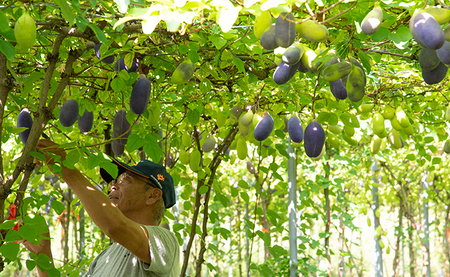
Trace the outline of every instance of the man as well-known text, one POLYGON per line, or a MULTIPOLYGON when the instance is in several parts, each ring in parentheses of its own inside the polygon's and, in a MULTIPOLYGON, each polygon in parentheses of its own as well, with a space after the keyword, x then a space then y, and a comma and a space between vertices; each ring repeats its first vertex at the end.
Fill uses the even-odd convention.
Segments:
MULTIPOLYGON (((116 242, 98 255, 90 265, 89 271, 84 275, 88 277, 103 276, 111 277, 116 276, 178 276, 180 269, 179 261, 180 255, 178 241, 173 233, 164 228, 158 226, 164 214, 165 208, 169 208, 175 204, 175 191, 172 177, 167 173, 165 167, 146 160, 140 162, 134 166, 130 166, 114 159, 113 163, 118 167, 119 175, 115 180, 104 168, 100 170, 101 177, 108 183, 110 194, 106 195, 94 187, 78 170, 62 166, 61 177, 78 197, 92 220, 106 235, 116 242)), ((37 149, 46 156, 47 165, 55 163, 48 153, 59 155, 63 161, 66 154, 54 143, 49 140, 40 140, 37 145, 37 149)), ((42 240, 41 244, 37 246, 26 241, 24 243, 25 247, 32 252, 37 254, 42 253, 52 258, 50 240, 42 240)), ((39 276, 48 276, 46 272, 41 272, 38 268, 39 276)))

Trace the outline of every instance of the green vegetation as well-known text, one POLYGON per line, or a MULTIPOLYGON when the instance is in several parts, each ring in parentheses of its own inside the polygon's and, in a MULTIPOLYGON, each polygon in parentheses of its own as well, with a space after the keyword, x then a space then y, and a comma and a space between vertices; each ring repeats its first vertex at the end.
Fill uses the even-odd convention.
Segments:
POLYGON ((38 230, 48 222, 55 250, 55 269, 62 276, 83 274, 92 257, 110 243, 87 217, 77 199, 58 178, 59 163, 50 171, 33 163, 43 157, 34 150, 39 139, 48 136, 67 151, 66 166, 79 168, 96 187, 104 190, 106 185, 98 174, 98 167, 108 164, 110 155, 132 165, 144 158, 165 165, 176 183, 177 205, 166 212, 163 223, 175 233, 182 248, 183 276, 289 276, 290 265, 296 265, 295 276, 375 276, 375 255, 383 260, 382 273, 391 276, 424 274, 430 264, 431 275, 450 275, 450 250, 446 235, 450 222, 449 151, 450 97, 448 73, 449 5, 444 1, 341 1, 337 0, 317 1, 148 1, 144 0, 84 1, 7 1, 0 3, 0 147, 0 268, 2 276, 24 275, 37 266, 49 266, 43 259, 29 255, 18 242, 22 239, 39 240, 38 230), (67 98, 78 103, 78 110, 60 113, 79 123, 77 127, 58 117, 67 98), (18 231, 12 228, 23 218, 30 226, 18 231), (27 14, 33 19, 27 21, 31 28, 21 28, 21 17, 27 14), (344 63, 346 68, 327 72, 336 63, 344 63), (289 219, 288 211, 295 212, 295 221, 289 219), (425 220, 425 208, 429 209, 428 226, 425 220), (299 262, 290 260, 290 249, 299 262), (12 216, 13 203, 18 212, 12 216), (295 237, 290 245, 289 234, 295 237))

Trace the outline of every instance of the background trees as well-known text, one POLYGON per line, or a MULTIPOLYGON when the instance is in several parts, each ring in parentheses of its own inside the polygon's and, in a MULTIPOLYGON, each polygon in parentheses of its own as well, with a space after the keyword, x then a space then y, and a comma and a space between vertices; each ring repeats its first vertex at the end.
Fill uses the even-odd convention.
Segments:
MULTIPOLYGON (((358 275, 373 270, 365 249, 368 231, 384 244, 383 255, 394 258, 384 260, 383 271, 400 274, 404 257, 411 276, 427 269, 429 249, 439 258, 431 260, 436 271, 449 261, 447 229, 449 218, 447 184, 448 160, 442 148, 448 138, 446 114, 448 103, 447 78, 433 86, 424 82, 418 60, 422 47, 413 38, 408 25, 411 17, 418 9, 444 3, 397 1, 379 1, 385 18, 377 32, 369 36, 361 32, 361 22, 374 5, 374 1, 154 1, 56 1, 6 2, 0 9, 0 50, 1 152, 0 216, 2 265, 9 269, 25 265, 30 269, 36 265, 35 257, 28 258, 14 241, 22 239, 36 240, 48 221, 52 232, 65 230, 61 236, 62 254, 56 272, 77 274, 95 251, 102 249, 102 236, 84 215, 78 201, 57 177, 32 163, 36 143, 43 133, 69 151, 65 166, 76 166, 101 189, 104 185, 98 175, 98 166, 109 166, 108 155, 120 155, 123 160, 134 162, 144 157, 165 164, 178 184, 179 203, 166 215, 170 228, 175 231, 184 250, 183 272, 198 276, 206 271, 222 276, 229 267, 236 273, 267 276, 289 274, 287 193, 291 185, 287 178, 290 139, 285 130, 285 119, 297 115, 305 128, 315 118, 324 129, 327 138, 325 155, 316 161, 304 154, 303 143, 293 144, 297 178, 297 202, 298 270, 304 274, 351 272, 358 275), (282 50, 265 50, 253 30, 254 19, 268 9, 273 23, 282 12, 292 12, 296 23, 312 18, 327 28, 329 35, 323 42, 309 41, 296 34, 295 39, 308 47, 309 71, 296 73, 291 80, 279 86, 272 77, 282 50), (336 99, 319 73, 324 67, 313 67, 328 62, 334 54, 343 60, 351 57, 360 63, 367 77, 364 98, 357 102, 336 99), (388 145, 376 154, 371 154, 372 117, 375 112, 386 112, 387 107, 403 109, 413 129, 399 131, 404 147, 388 145), (93 129, 83 133, 75 126, 64 127, 59 120, 60 107, 69 99, 77 100, 81 117, 85 110, 93 113, 93 129), (152 85, 148 108, 141 116, 129 111, 129 101, 132 89, 140 74, 145 74, 152 85), (37 31, 34 45, 26 50, 17 44, 13 29, 25 10, 34 19, 37 31), (254 140, 253 130, 265 111, 275 120, 270 137, 262 142, 254 140), (132 129, 124 145, 119 143, 113 127, 115 115, 122 109, 132 129), (18 135, 17 116, 26 107, 34 121, 27 142, 23 145, 18 135), (173 73, 183 61, 195 65, 193 76, 172 78, 173 73), (248 109, 255 114, 247 130, 239 121, 248 109), (215 146, 209 153, 202 146, 208 138, 214 138, 215 146), (13 217, 26 223, 18 230, 10 230, 16 223, 13 217), (425 227, 430 230, 430 239, 423 235, 425 227), (126 70, 118 70, 120 57, 126 70), (423 220, 430 214, 429 227, 423 220)), ((392 121, 385 119, 386 132, 394 130, 392 121)), ((40 259, 40 266, 46 267, 45 260, 40 259)))

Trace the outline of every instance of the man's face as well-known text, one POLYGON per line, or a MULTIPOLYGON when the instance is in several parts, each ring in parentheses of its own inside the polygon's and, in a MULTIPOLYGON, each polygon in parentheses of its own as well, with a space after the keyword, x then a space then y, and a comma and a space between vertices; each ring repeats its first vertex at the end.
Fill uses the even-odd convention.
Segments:
POLYGON ((150 188, 148 180, 131 172, 127 171, 120 175, 117 179, 112 181, 108 186, 109 186, 108 190, 110 191, 108 195, 112 202, 117 207, 125 214, 127 213, 138 212, 142 210, 145 206, 145 202, 149 197, 147 192, 150 188))

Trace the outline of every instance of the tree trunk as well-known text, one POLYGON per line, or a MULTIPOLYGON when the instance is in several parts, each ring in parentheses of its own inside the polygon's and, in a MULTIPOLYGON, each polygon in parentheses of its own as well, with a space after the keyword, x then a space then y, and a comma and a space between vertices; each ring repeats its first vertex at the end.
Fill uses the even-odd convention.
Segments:
POLYGON ((398 228, 399 230, 396 237, 396 245, 393 263, 393 275, 394 277, 398 277, 399 275, 399 271, 398 266, 400 263, 400 244, 402 235, 402 231, 403 225, 402 227, 403 221, 403 201, 401 197, 400 198, 399 216, 398 214, 399 219, 398 228))
POLYGON ((413 232, 413 221, 412 217, 409 221, 408 232, 409 244, 409 248, 410 266, 410 277, 415 277, 415 262, 416 264, 415 255, 414 243, 413 232))
POLYGON ((449 266, 449 268, 447 268, 447 276, 449 276, 450 274, 450 247, 448 239, 448 235, 450 231, 449 229, 450 227, 450 205, 446 205, 447 207, 445 219, 444 229, 443 236, 443 244, 445 252, 446 262, 447 260, 447 266, 449 266))
MULTIPOLYGON (((343 252, 345 248, 345 226, 341 216, 340 222, 340 226, 341 232, 339 240, 340 250, 340 252, 343 252)), ((338 276, 341 277, 345 277, 345 260, 343 255, 341 255, 339 256, 338 269, 338 276)))
POLYGON ((327 268, 328 266, 327 272, 327 276, 331 276, 331 259, 329 250, 330 236, 327 234, 330 232, 331 216, 330 204, 329 193, 329 188, 325 188, 327 189, 324 189, 325 202, 326 222, 325 231, 326 235, 325 240, 325 245, 324 247, 326 252, 325 256, 328 263, 327 268))
MULTIPOLYGON (((428 198, 427 193, 423 194, 423 208, 424 236, 422 240, 422 253, 423 257, 422 272, 423 277, 431 277, 430 258, 430 254, 429 231, 429 223, 428 216, 429 218, 428 198)), ((423 188, 426 192, 427 191, 430 184, 426 181, 422 181, 423 188)))

